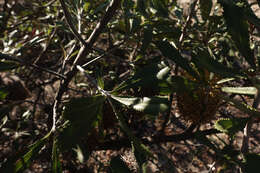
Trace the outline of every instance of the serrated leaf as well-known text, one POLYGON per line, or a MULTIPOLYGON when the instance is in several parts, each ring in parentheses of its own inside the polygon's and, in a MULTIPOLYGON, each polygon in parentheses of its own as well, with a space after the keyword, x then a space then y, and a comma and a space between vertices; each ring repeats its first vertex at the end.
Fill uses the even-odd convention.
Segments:
POLYGON ((144 113, 153 115, 157 115, 160 113, 168 111, 169 107, 169 101, 167 97, 150 97, 152 98, 145 97, 141 98, 135 97, 126 97, 112 96, 113 99, 121 103, 122 104, 134 109, 138 111, 144 112, 144 113))
POLYGON ((228 0, 219 0, 220 3, 223 7, 224 11, 223 15, 227 24, 229 34, 230 34, 236 46, 240 52, 246 60, 251 66, 251 67, 256 68, 256 67, 253 50, 250 49, 249 34, 248 28, 249 28, 248 22, 246 20, 245 15, 243 9, 245 7, 241 7, 237 5, 234 1, 228 0))
POLYGON ((102 113, 103 102, 105 101, 105 97, 101 96, 90 96, 92 97, 80 98, 76 98, 69 100, 71 101, 64 106, 66 106, 64 112, 64 118, 69 121, 68 125, 63 129, 62 130, 58 138, 58 141, 60 146, 62 150, 66 150, 76 146, 80 141, 82 137, 82 132, 87 135, 90 130, 94 127, 94 122, 97 121, 98 115, 102 113))
POLYGON ((257 89, 254 87, 223 87, 220 89, 224 92, 231 93, 239 94, 254 95, 257 93, 257 89))
POLYGON ((188 72, 189 74, 195 78, 199 79, 199 78, 198 74, 194 71, 190 65, 188 60, 182 57, 176 48, 175 48, 167 41, 159 41, 155 43, 157 44, 156 45, 159 49, 163 55, 164 56, 170 59, 176 63, 179 66, 188 72))
POLYGON ((227 118, 223 119, 219 119, 215 124, 215 128, 220 131, 226 133, 230 134, 232 135, 241 130, 243 130, 243 129, 245 126, 248 120, 248 118, 227 118))
POLYGON ((1 61, 0 64, 0 72, 11 70, 19 67, 19 65, 13 62, 3 61, 5 62, 1 61))
POLYGON ((110 162, 110 166, 112 171, 112 173, 131 173, 130 169, 128 168, 126 164, 120 156, 116 156, 112 158, 110 162))
POLYGON ((252 116, 259 117, 260 117, 260 112, 256 109, 252 107, 251 106, 244 103, 243 102, 232 99, 225 96, 219 96, 223 99, 228 102, 235 107, 245 113, 252 116))
POLYGON ((234 69, 232 69, 222 64, 213 58, 208 51, 209 50, 203 49, 202 49, 198 51, 198 56, 194 58, 193 59, 193 60, 198 66, 202 68, 206 68, 209 72, 212 72, 217 74, 223 77, 232 77, 243 76, 243 74, 238 71, 234 69))

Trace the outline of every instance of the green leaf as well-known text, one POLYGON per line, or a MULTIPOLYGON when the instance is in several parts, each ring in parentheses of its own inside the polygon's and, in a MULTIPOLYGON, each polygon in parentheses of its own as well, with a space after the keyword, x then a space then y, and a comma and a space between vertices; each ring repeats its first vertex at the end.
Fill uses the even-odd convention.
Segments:
POLYGON ((120 103, 136 110, 139 111, 146 113, 146 114, 157 115, 160 113, 168 111, 170 103, 167 97, 150 97, 152 98, 145 97, 141 98, 135 97, 121 97, 112 95, 112 98, 120 103))
POLYGON ((192 59, 200 68, 205 68, 210 72, 216 73, 217 74, 223 77, 237 77, 243 76, 243 74, 236 70, 230 68, 222 64, 213 58, 214 55, 211 55, 212 52, 207 51, 209 50, 204 49, 200 49, 198 52, 198 56, 192 59))
POLYGON ((206 21, 209 17, 212 7, 213 3, 212 4, 212 0, 199 0, 200 9, 201 13, 201 15, 204 21, 206 21))
POLYGON ((217 84, 221 84, 231 81, 235 80, 235 78, 226 78, 219 80, 217 83, 217 84))
POLYGON ((104 81, 102 77, 102 73, 101 70, 97 70, 96 73, 97 79, 97 83, 100 88, 104 89, 104 81))
POLYGON ((94 122, 96 122, 98 118, 98 115, 102 113, 103 102, 105 101, 105 97, 101 96, 90 96, 92 97, 80 98, 74 98, 69 101, 65 106, 64 114, 64 118, 69 121, 69 122, 66 127, 62 130, 58 138, 59 145, 62 150, 66 150, 76 146, 76 144, 80 143, 80 140, 83 136, 82 131, 87 136, 88 132, 94 127, 94 122))
POLYGON ((160 83, 165 82, 165 81, 170 75, 170 68, 167 66, 166 66, 164 62, 158 62, 146 66, 140 70, 135 73, 131 78, 122 83, 116 88, 112 91, 115 92, 116 92, 132 88, 139 87, 151 87, 155 89, 157 89, 160 83))
POLYGON ((176 28, 175 26, 175 22, 174 22, 170 20, 158 20, 156 21, 152 21, 151 24, 154 29, 154 33, 153 37, 157 39, 155 40, 161 40, 165 38, 172 39, 179 39, 179 38, 181 34, 182 33, 180 28, 176 28))
POLYGON ((3 61, 5 62, 1 61, 0 64, 0 72, 11 70, 19 67, 19 65, 13 62, 3 61))
POLYGON ((223 99, 228 102, 235 107, 245 113, 252 116, 259 117, 260 117, 260 112, 256 109, 252 107, 251 106, 241 102, 242 101, 239 101, 229 98, 225 96, 219 96, 223 99))
POLYGON ((215 128, 220 131, 224 133, 230 134, 232 135, 239 131, 243 130, 246 124, 249 119, 247 118, 224 118, 226 119, 221 119, 217 120, 217 122, 215 124, 215 128))
POLYGON ((140 167, 142 173, 146 173, 146 170, 148 162, 148 157, 146 153, 144 152, 140 152, 137 148, 136 149, 134 145, 132 145, 132 150, 134 153, 134 155, 139 166, 139 169, 140 167))
POLYGON ((34 159, 36 158, 39 153, 39 152, 43 147, 47 141, 51 134, 51 132, 49 132, 49 133, 39 140, 37 141, 29 147, 29 150, 20 158, 16 161, 10 160, 10 163, 5 163, 5 165, 3 169, 3 172, 21 172, 27 168, 29 167, 33 160, 34 159))
POLYGON ((158 41, 157 43, 156 41, 156 45, 159 49, 163 55, 164 56, 172 60, 179 66, 185 70, 191 75, 195 78, 199 79, 199 78, 198 74, 194 71, 190 65, 189 61, 181 56, 177 49, 172 46, 168 41, 158 41))
POLYGON ((254 95, 257 93, 257 89, 254 87, 223 87, 220 89, 224 92, 231 93, 239 94, 254 95))
POLYGON ((251 67, 256 68, 256 64, 255 62, 253 50, 250 49, 249 35, 249 31, 248 30, 249 26, 244 13, 243 7, 238 6, 234 1, 228 0, 219 0, 220 4, 223 6, 224 12, 223 14, 226 22, 227 23, 228 31, 234 41, 235 45, 246 60, 251 66, 251 67))
POLYGON ((192 81, 182 76, 171 76, 171 77, 167 79, 168 84, 172 87, 170 87, 173 93, 174 92, 175 92, 180 94, 188 92, 192 92, 192 91, 197 89, 199 87, 199 83, 192 81))
POLYGON ((260 161, 260 154, 253 153, 249 153, 245 155, 244 171, 246 173, 252 173, 259 169, 260 161))
POLYGON ((0 87, 0 100, 4 100, 8 94, 8 91, 4 90, 6 89, 1 89, 0 87))
POLYGON ((122 160, 121 156, 116 156, 112 158, 110 162, 110 167, 112 171, 112 173, 131 173, 130 169, 127 167, 126 163, 122 160))
POLYGON ((65 105, 65 109, 63 114, 65 119, 70 120, 71 123, 76 124, 85 124, 85 123, 89 124, 89 122, 92 122, 96 117, 99 112, 101 107, 102 107, 104 100, 105 102, 105 97, 103 96, 90 96, 92 97, 77 98, 73 98, 66 104, 65 105))
POLYGON ((119 124, 122 130, 126 133, 130 140, 132 145, 132 149, 134 150, 134 154, 136 152, 141 155, 146 159, 150 157, 153 157, 152 153, 149 150, 138 138, 134 135, 132 130, 130 130, 130 129, 126 123, 126 122, 122 113, 118 111, 117 110, 115 107, 116 104, 114 104, 115 100, 110 100, 110 98, 107 99, 109 99, 114 112, 117 117, 119 121, 119 124))
POLYGON ((62 173, 62 169, 59 157, 59 152, 57 146, 57 142, 55 141, 53 142, 52 155, 52 172, 55 173, 62 173))

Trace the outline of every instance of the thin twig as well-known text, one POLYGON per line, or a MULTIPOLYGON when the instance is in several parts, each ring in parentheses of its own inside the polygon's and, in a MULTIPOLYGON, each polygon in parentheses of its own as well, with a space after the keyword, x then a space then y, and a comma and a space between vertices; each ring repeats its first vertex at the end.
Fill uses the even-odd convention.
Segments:
POLYGON ((38 57, 36 59, 33 64, 35 64, 35 66, 38 62, 46 52, 48 48, 56 33, 57 28, 55 27, 52 32, 43 49, 40 53, 38 57))
MULTIPOLYGON (((86 58, 84 58, 88 55, 92 48, 95 42, 101 33, 104 28, 105 28, 107 24, 116 13, 116 11, 120 5, 121 1, 122 0, 112 0, 110 4, 107 9, 105 14, 101 20, 96 26, 96 27, 86 42, 80 49, 78 54, 74 62, 72 67, 69 72, 66 73, 66 78, 60 85, 58 92, 56 93, 55 100, 53 108, 53 125, 52 130, 55 131, 56 125, 57 114, 57 110, 59 106, 59 104, 63 95, 67 90, 70 82, 77 73, 78 69, 77 69, 76 65, 82 65, 86 63, 86 58)), ((78 33, 74 27, 71 17, 69 13, 63 0, 60 0, 65 17, 70 27, 72 31, 73 29, 73 34, 83 43, 85 42, 81 36, 78 33)))
POLYGON ((0 59, 3 59, 16 62, 22 65, 29 66, 41 71, 43 71, 54 75, 59 77, 63 79, 65 79, 67 78, 63 75, 51 70, 41 67, 35 64, 31 64, 26 62, 19 58, 12 55, 11 55, 0 53, 0 59))
POLYGON ((98 60, 102 58, 107 55, 110 55, 115 58, 115 57, 117 58, 116 56, 111 53, 112 52, 116 49, 122 44, 124 43, 124 40, 123 40, 114 47, 107 51, 103 51, 103 50, 96 48, 94 48, 92 49, 98 52, 102 52, 103 54, 93 59, 82 65, 82 67, 85 67, 98 60))
POLYGON ((71 16, 68 10, 64 1, 65 0, 59 0, 63 11, 65 16, 66 22, 68 23, 69 27, 74 35, 81 43, 81 44, 85 45, 87 44, 80 34, 78 32, 73 23, 72 17, 71 16))
POLYGON ((99 92, 103 95, 107 97, 111 97, 111 94, 107 91, 103 90, 102 88, 98 86, 97 82, 89 75, 85 71, 81 66, 77 65, 77 69, 85 76, 96 89, 98 89, 99 92))

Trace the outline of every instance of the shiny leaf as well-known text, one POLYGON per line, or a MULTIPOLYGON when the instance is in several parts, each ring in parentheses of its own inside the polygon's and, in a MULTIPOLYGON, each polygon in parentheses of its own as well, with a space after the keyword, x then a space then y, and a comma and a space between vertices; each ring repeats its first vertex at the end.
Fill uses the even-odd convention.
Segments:
POLYGON ((154 115, 158 115, 159 113, 166 112, 169 108, 169 104, 170 104, 167 97, 150 97, 152 98, 145 97, 141 98, 135 97, 126 97, 112 96, 113 99, 121 103, 122 104, 134 109, 138 111, 145 112, 143 113, 154 115))
POLYGON ((239 94, 254 95, 257 93, 257 89, 254 87, 223 87, 220 89, 224 92, 231 93, 239 94))
POLYGON ((158 41, 157 43, 156 41, 156 45, 164 56, 170 59, 176 63, 179 66, 185 70, 191 75, 196 78, 199 79, 198 74, 194 71, 190 65, 188 60, 182 57, 176 48, 175 48, 167 41, 158 41))

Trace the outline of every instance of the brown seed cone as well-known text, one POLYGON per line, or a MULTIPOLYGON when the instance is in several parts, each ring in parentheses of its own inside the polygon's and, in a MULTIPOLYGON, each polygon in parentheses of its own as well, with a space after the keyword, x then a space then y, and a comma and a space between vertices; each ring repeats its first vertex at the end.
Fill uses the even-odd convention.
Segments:
MULTIPOLYGON (((204 86, 201 86, 194 90, 193 91, 177 94, 177 104, 179 111, 181 115, 185 120, 190 121, 197 124, 204 123, 208 122, 214 118, 217 111, 220 105, 221 101, 221 100, 218 96, 220 93, 219 86, 215 84, 218 80, 218 77, 214 76, 213 79, 207 79, 206 78, 208 85, 204 86)), ((191 80, 196 82, 197 81, 193 78, 192 78, 184 73, 183 72, 183 76, 186 77, 191 80)))
POLYGON ((188 93, 178 94, 177 97, 177 104, 179 111, 183 118, 194 123, 205 123, 213 119, 220 104, 220 99, 216 95, 220 92, 216 90, 215 90, 207 92, 205 89, 200 89, 195 91, 190 94, 188 93))

